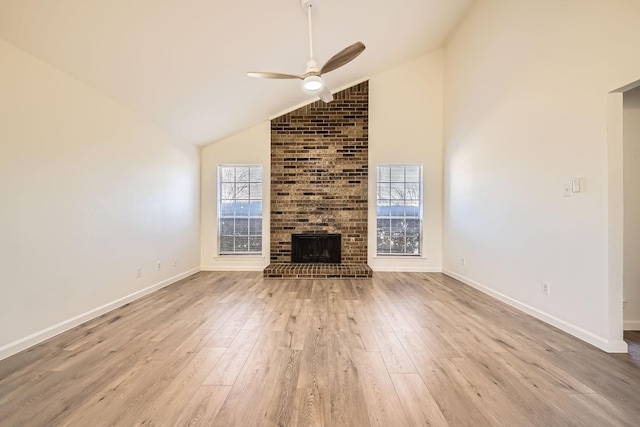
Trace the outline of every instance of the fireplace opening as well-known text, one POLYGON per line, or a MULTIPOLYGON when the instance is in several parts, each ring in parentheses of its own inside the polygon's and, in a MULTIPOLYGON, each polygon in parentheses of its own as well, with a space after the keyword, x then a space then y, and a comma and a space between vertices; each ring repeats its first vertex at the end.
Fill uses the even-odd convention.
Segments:
POLYGON ((292 240, 291 263, 326 263, 341 264, 341 234, 292 234, 292 240))

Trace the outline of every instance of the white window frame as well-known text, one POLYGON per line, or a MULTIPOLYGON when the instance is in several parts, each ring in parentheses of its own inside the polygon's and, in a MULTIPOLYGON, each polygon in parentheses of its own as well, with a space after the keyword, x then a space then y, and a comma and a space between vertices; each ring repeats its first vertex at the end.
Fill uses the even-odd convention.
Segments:
POLYGON ((417 257, 422 255, 423 225, 423 166, 419 164, 379 164, 376 168, 376 256, 383 257, 417 257), (382 180, 381 174, 382 168, 393 168, 397 170, 403 168, 403 180, 393 179, 390 169, 388 179, 382 180), (418 168, 418 181, 407 181, 407 168, 418 168), (408 234, 408 220, 418 227, 417 242, 414 233, 408 234), (389 251, 380 252, 380 241, 389 241, 389 251), (393 252, 394 242, 397 247, 402 247, 403 251, 393 252), (408 241, 413 245, 413 251, 407 252, 411 247, 406 246, 408 241), (402 246, 397 246, 400 239, 404 242, 402 246), (381 222, 388 221, 388 226, 381 222), (411 240, 406 239, 411 236, 411 240))
POLYGON ((262 224, 263 212, 263 167, 259 164, 226 164, 218 166, 218 195, 217 199, 218 233, 218 256, 241 256, 248 255, 253 256, 262 254, 263 234, 262 224), (223 177, 224 171, 233 168, 233 180, 223 177), (247 168, 247 178, 241 178, 237 176, 239 170, 247 168), (224 238, 233 237, 233 243, 231 248, 222 246, 229 240, 224 238), (251 242, 255 243, 257 237, 259 237, 259 249, 253 248, 251 242), (260 201, 260 210, 254 210, 253 202, 260 201), (252 172, 259 169, 259 181, 252 172), (246 237, 246 250, 239 250, 242 246, 246 237), (238 200, 246 202, 239 206, 233 202, 238 200), (251 233, 259 227, 260 232, 255 234, 251 233), (237 229, 240 224, 242 232, 238 234, 237 229), (234 230, 229 234, 229 226, 234 230), (246 221, 246 234, 243 225, 246 221), (230 214, 229 209, 233 210, 233 214, 230 214), (240 183, 242 189, 237 188, 240 183), (234 207, 230 208, 232 203, 234 207))

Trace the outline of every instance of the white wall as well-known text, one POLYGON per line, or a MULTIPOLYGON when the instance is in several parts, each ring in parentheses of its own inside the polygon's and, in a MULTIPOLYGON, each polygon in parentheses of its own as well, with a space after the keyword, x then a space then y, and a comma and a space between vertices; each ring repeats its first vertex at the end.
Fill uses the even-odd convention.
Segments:
POLYGON ((623 178, 624 182, 624 254, 624 330, 640 330, 640 87, 623 93, 623 120, 624 140, 623 144, 624 160, 623 178))
POLYGON ((443 52, 438 50, 371 78, 370 83, 369 118, 369 248, 369 265, 376 271, 441 271, 442 265, 442 160, 443 142, 442 131, 443 79, 443 52), (385 257, 376 255, 376 166, 387 163, 423 164, 423 228, 422 255, 418 257, 385 257))
POLYGON ((202 270, 221 271, 261 271, 269 264, 270 226, 270 122, 268 121, 242 132, 209 145, 201 149, 201 262, 202 270), (218 183, 218 166, 230 164, 260 164, 263 168, 263 239, 262 244, 263 252, 262 256, 218 256, 218 226, 217 205, 218 183))
POLYGON ((598 1, 562 0, 548 2, 484 0, 475 3, 445 48, 445 148, 444 267, 446 272, 488 292, 604 349, 619 351, 625 348, 621 332, 609 327, 617 315, 609 307, 607 244, 608 240, 607 147, 607 93, 640 78, 640 56, 635 54, 640 43, 640 29, 636 22, 640 12, 640 3, 634 0, 598 1), (583 192, 570 197, 563 197, 563 186, 575 176, 583 177, 583 192), (540 293, 543 279, 551 284, 551 296, 540 293))
POLYGON ((197 149, 163 131, 101 94, 0 40, 0 359, 199 269, 199 169, 197 149), (142 278, 136 279, 136 267, 142 267, 142 278), (155 270, 156 259, 161 261, 161 271, 155 270))

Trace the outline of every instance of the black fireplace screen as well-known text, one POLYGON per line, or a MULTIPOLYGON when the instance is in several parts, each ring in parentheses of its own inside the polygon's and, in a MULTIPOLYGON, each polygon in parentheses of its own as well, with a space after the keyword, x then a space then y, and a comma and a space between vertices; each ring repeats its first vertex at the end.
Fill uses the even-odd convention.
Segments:
POLYGON ((292 263, 341 263, 341 234, 292 234, 292 263))

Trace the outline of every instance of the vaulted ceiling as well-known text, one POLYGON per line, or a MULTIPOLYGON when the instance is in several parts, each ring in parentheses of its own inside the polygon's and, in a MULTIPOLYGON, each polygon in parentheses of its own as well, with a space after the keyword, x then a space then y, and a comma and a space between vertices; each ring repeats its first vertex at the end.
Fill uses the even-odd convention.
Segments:
MULTIPOLYGON (((207 144, 264 121, 274 114, 313 99, 303 92, 299 80, 262 80, 246 77, 246 71, 271 71, 298 74, 304 72, 308 54, 307 20, 299 0, 0 0, 0 37, 156 122, 173 133, 199 145, 207 144)), ((342 48, 361 40, 367 47, 364 53, 347 65, 323 77, 328 86, 335 89, 374 75, 442 46, 473 0, 317 0, 313 9, 314 53, 319 66, 342 48)))

